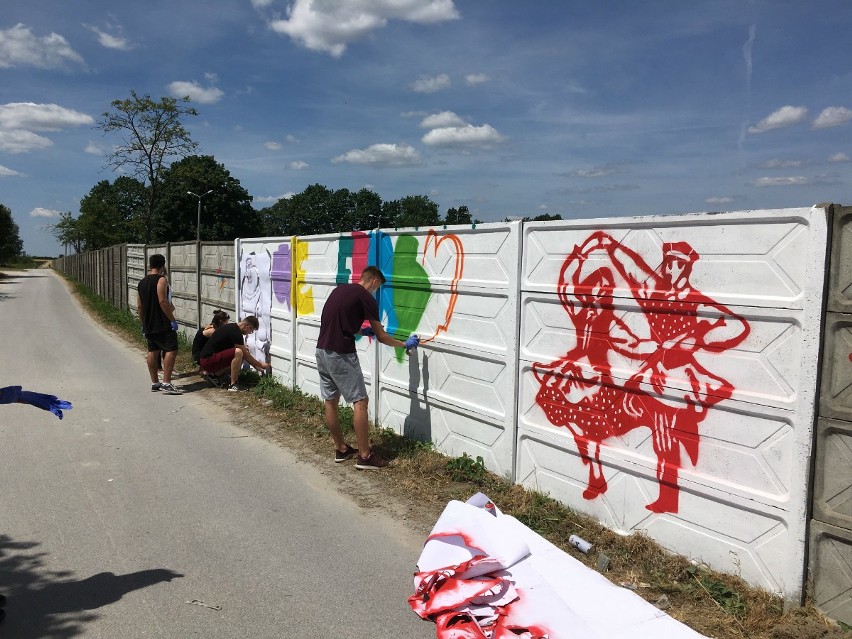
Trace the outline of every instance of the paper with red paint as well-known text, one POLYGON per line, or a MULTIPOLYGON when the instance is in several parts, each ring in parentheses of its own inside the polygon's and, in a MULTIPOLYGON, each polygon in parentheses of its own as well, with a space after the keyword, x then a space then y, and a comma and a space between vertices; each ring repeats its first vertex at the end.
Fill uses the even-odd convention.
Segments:
POLYGON ((415 575, 415 593, 408 599, 412 609, 422 618, 434 621, 438 639, 632 639, 702 639, 701 635, 667 615, 631 591, 616 586, 513 518, 502 513, 482 495, 470 499, 479 506, 452 501, 447 506, 427 539, 415 575), (490 566, 491 572, 481 572, 490 566))

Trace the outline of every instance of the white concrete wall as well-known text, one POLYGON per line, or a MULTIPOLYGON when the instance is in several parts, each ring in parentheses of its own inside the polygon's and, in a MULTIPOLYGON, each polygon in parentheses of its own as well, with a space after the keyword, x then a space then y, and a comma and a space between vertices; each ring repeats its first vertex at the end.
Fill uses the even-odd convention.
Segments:
MULTIPOLYGON (((796 600, 804 582, 805 537, 827 233, 825 210, 814 208, 522 224, 518 223, 238 241, 238 256, 253 251, 283 252, 289 241, 291 298, 272 296, 271 355, 276 376, 308 393, 319 395, 314 352, 323 304, 337 284, 356 280, 363 266, 376 263, 389 278, 379 296, 382 323, 400 339, 416 331, 426 342, 411 358, 361 338, 358 350, 370 394, 371 417, 398 432, 432 440, 444 453, 481 456, 489 469, 550 495, 622 532, 643 531, 667 547, 796 600)), ((242 271, 237 265, 237 300, 242 271)), ((282 257, 280 281, 287 280, 282 257)))

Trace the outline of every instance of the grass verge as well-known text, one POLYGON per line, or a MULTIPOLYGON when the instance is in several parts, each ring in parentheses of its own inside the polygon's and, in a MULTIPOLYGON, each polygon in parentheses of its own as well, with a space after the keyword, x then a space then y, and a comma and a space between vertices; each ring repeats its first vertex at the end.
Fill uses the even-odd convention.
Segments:
MULTIPOLYGON (((504 513, 514 516, 554 544, 595 570, 602 570, 612 582, 632 590, 697 631, 715 639, 819 639, 852 635, 826 620, 810 604, 784 612, 781 598, 751 586, 735 575, 721 573, 667 551, 643 534, 620 536, 590 518, 576 512, 545 495, 511 483, 487 470, 481 458, 450 458, 436 451, 431 443, 410 440, 388 429, 375 428, 371 435, 375 451, 394 462, 380 473, 371 473, 371 480, 381 483, 384 490, 416 505, 424 520, 433 522, 449 499, 465 500, 476 491, 486 492, 504 513), (581 554, 568 544, 568 537, 575 533, 595 545, 589 555, 581 554)), ((240 375, 240 383, 251 388, 251 393, 239 395, 239 403, 254 403, 253 409, 273 418, 278 429, 297 436, 311 449, 327 453, 331 450, 330 437, 322 419, 323 407, 320 399, 283 386, 273 378, 249 372, 240 375)), ((77 281, 66 278, 83 305, 106 325, 142 348, 145 342, 135 315, 118 310, 77 281)), ((175 370, 190 370, 194 368, 184 339, 175 370)), ((345 433, 352 433, 352 410, 341 409, 341 425, 345 433)))

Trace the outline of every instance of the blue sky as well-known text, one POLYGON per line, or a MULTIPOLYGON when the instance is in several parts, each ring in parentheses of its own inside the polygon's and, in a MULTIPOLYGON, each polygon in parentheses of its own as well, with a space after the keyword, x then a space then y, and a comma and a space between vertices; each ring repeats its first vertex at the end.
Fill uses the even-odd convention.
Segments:
POLYGON ((54 255, 61 251, 47 228, 62 211, 77 213, 80 201, 98 181, 117 177, 103 166, 114 139, 93 128, 112 100, 127 98, 131 89, 153 97, 190 95, 200 115, 186 122, 202 153, 215 156, 253 196, 257 209, 317 182, 333 189, 370 187, 385 200, 423 193, 438 203, 441 210, 465 204, 484 222, 545 212, 581 218, 805 206, 828 201, 852 205, 852 61, 847 44, 852 28, 852 3, 845 0, 781 0, 597 2, 558 0, 290 0, 151 0, 139 3, 4 0, 0 18, 0 202, 12 209, 28 253, 54 255))

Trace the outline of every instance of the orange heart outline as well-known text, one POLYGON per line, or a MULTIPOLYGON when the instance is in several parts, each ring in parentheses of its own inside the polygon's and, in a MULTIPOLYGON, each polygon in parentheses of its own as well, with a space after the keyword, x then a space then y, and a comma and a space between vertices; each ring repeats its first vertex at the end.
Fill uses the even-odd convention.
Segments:
POLYGON ((436 338, 440 332, 446 332, 450 325, 455 306, 458 296, 458 284, 462 277, 465 257, 464 248, 461 240, 456 234, 449 234, 439 237, 433 228, 427 232, 421 259, 421 265, 425 265, 425 257, 430 243, 434 238, 434 255, 437 256, 438 248, 443 241, 449 239, 453 242, 456 250, 455 272, 450 284, 450 300, 445 315, 444 322, 438 326, 434 334, 430 337, 420 340, 420 344, 428 343, 436 338))

